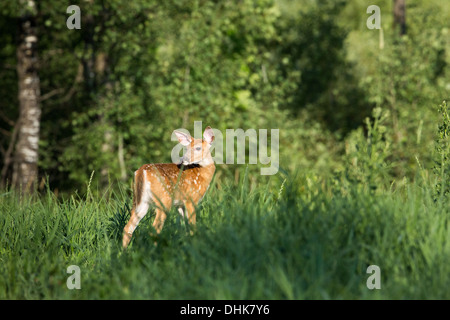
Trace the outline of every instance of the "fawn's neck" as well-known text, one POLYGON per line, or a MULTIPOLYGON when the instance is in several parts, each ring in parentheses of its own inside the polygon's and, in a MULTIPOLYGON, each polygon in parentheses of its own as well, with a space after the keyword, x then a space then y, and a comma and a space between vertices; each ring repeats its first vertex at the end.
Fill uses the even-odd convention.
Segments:
POLYGON ((203 180, 209 184, 213 176, 215 171, 215 167, 214 162, 210 164, 205 166, 200 166, 199 164, 195 164, 183 165, 181 164, 177 165, 177 166, 184 176, 194 175, 200 177, 202 177, 203 180))

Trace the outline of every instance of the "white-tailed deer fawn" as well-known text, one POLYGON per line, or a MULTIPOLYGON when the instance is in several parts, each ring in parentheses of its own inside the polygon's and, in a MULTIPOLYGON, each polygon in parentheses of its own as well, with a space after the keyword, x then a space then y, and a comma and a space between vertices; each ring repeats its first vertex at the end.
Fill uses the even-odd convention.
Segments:
POLYGON ((180 164, 167 163, 163 164, 148 164, 144 165, 135 172, 134 187, 133 205, 130 219, 124 229, 123 240, 122 244, 125 249, 128 245, 133 233, 141 219, 145 216, 151 203, 154 203, 156 207, 156 215, 153 225, 157 233, 161 233, 166 216, 172 205, 180 206, 178 210, 184 218, 185 213, 190 225, 195 225, 196 219, 196 214, 195 210, 197 205, 203 197, 209 186, 215 171, 215 166, 210 151, 210 147, 214 139, 213 131, 210 127, 206 127, 203 135, 204 139, 195 139, 181 132, 175 131, 176 136, 181 144, 187 147, 187 151, 181 160, 180 164))

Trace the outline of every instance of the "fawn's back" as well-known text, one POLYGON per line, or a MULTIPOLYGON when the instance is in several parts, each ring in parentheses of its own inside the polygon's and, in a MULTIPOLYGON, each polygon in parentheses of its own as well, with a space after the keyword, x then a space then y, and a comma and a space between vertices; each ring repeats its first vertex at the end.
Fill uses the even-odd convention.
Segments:
POLYGON ((168 211, 171 204, 182 205, 187 201, 193 202, 196 205, 201 200, 208 189, 215 171, 215 167, 214 163, 204 167, 195 164, 187 165, 167 163, 163 164, 149 164, 143 165, 140 169, 135 172, 135 181, 134 200, 136 205, 139 205, 144 198, 144 202, 148 197, 158 205, 164 205, 168 211))

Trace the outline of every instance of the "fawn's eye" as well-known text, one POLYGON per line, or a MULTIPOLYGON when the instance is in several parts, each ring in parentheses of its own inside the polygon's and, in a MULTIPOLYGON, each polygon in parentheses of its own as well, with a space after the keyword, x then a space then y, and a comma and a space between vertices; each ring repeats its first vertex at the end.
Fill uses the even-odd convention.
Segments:
POLYGON ((196 147, 195 149, 198 151, 202 150, 201 149, 201 147, 196 147))

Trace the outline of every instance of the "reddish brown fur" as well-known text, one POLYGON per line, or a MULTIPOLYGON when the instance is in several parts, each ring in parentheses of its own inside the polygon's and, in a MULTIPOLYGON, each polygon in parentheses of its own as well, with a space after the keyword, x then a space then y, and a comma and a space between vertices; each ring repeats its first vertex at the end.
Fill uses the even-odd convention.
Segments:
MULTIPOLYGON (((170 195, 174 201, 180 201, 189 200, 194 203, 197 204, 207 190, 215 170, 215 164, 205 167, 190 167, 183 168, 182 166, 174 164, 148 164, 143 166, 137 171, 139 176, 143 176, 143 171, 147 171, 146 178, 152 181, 151 191, 155 195, 170 195)), ((155 199, 155 201, 163 201, 165 199, 155 199)), ((142 188, 137 185, 137 189, 142 188)), ((170 207, 165 209, 169 211, 170 207)), ((139 199, 136 203, 140 203, 139 199)))
POLYGON ((197 162, 206 159, 205 165, 201 166, 196 164, 184 166, 171 163, 165 164, 148 164, 144 165, 135 172, 134 194, 130 220, 124 228, 123 247, 127 247, 131 239, 131 235, 139 222, 146 213, 148 209, 147 203, 152 202, 156 205, 156 216, 153 225, 157 233, 161 231, 168 212, 173 204, 184 206, 190 226, 196 224, 196 215, 195 208, 206 193, 215 171, 215 166, 209 150, 209 145, 205 140, 199 139, 192 139, 188 151, 192 151, 188 158, 190 162, 197 162), (194 148, 199 145, 203 146, 201 152, 194 153, 194 148))
POLYGON ((142 171, 137 170, 135 177, 135 182, 133 190, 134 194, 133 204, 135 207, 136 203, 141 203, 142 192, 143 182, 143 178, 142 171))

